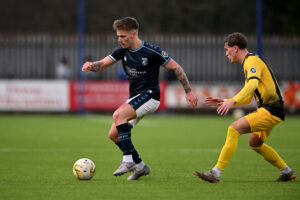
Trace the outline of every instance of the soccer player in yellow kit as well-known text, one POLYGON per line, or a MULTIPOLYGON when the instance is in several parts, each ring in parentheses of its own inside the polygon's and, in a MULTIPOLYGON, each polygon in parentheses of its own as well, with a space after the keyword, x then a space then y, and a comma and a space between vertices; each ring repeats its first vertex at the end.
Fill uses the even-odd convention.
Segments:
POLYGON ((227 56, 231 63, 240 63, 242 64, 245 77, 245 84, 242 90, 235 96, 233 98, 224 100, 218 97, 212 97, 210 96, 205 99, 205 104, 211 106, 218 106, 217 111, 218 115, 226 115, 232 107, 250 103, 253 96, 254 95, 257 101, 258 106, 257 110, 239 119, 231 124, 228 128, 226 142, 222 149, 217 163, 215 167, 208 171, 202 172, 195 171, 194 174, 203 180, 212 183, 219 183, 221 174, 234 154, 237 148, 239 136, 246 133, 250 133, 249 138, 249 144, 251 148, 262 156, 268 162, 279 169, 281 173, 279 177, 276 181, 281 182, 290 181, 296 179, 296 174, 283 160, 274 149, 267 145, 265 141, 270 134, 274 126, 284 120, 284 105, 278 84, 271 70, 265 62, 261 58, 254 54, 248 52, 247 48, 247 39, 242 33, 232 33, 225 38, 224 47, 227 56))

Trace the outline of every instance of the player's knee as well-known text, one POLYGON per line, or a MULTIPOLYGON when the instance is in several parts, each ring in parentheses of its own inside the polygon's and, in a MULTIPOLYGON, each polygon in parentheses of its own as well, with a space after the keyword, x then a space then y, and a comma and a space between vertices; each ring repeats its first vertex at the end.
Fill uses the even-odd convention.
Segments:
POLYGON ((118 134, 114 132, 109 132, 108 136, 112 141, 117 142, 119 141, 118 136, 118 134))
POLYGON ((250 141, 249 140, 248 144, 251 149, 252 147, 252 149, 257 147, 254 142, 250 141))
POLYGON ((256 135, 252 133, 249 135, 249 142, 248 140, 249 145, 252 149, 254 148, 258 148, 262 146, 264 142, 256 135))
POLYGON ((250 126, 246 118, 242 117, 244 118, 241 118, 238 120, 232 123, 231 126, 232 127, 240 134, 249 133, 251 130, 250 126))
POLYGON ((234 122, 230 125, 228 129, 231 128, 235 129, 237 132, 240 128, 240 123, 237 121, 234 122))
POLYGON ((257 143, 259 142, 249 140, 249 144, 250 148, 254 149, 255 147, 255 149, 261 147, 262 145, 262 143, 257 143))
POLYGON ((113 115, 113 120, 114 122, 118 122, 121 118, 121 115, 119 111, 115 111, 113 115))

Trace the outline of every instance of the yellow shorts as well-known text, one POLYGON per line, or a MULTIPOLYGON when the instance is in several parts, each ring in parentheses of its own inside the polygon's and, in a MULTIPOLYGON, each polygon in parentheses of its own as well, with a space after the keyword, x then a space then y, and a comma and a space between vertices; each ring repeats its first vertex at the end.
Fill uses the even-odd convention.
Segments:
POLYGON ((263 141, 265 141, 270 134, 274 126, 275 126, 282 121, 279 117, 273 115, 268 111, 264 108, 263 107, 259 108, 255 111, 245 116, 245 117, 250 125, 251 131, 253 133, 259 136, 259 138, 263 141))

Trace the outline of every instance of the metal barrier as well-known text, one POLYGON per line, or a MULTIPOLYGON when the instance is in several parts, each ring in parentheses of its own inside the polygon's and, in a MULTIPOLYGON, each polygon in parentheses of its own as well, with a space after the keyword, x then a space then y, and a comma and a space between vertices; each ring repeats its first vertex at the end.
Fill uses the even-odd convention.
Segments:
MULTIPOLYGON (((37 35, 0 35, 0 79, 52 79, 56 78, 56 66, 64 56, 68 61, 71 72, 71 79, 75 80, 78 72, 77 45, 77 35, 49 35, 45 34, 37 35)), ((242 71, 239 64, 231 65, 225 55, 223 47, 223 36, 207 35, 141 35, 141 39, 158 46, 164 50, 185 69, 187 75, 191 81, 199 82, 203 81, 216 82, 234 82, 243 80, 242 71)), ((263 40, 263 59, 270 65, 279 81, 282 80, 300 80, 300 37, 265 37, 263 40)), ((109 54, 118 44, 116 35, 87 35, 85 41, 85 51, 86 59, 91 61, 98 60, 109 54)), ((83 77, 88 80, 117 80, 121 65, 121 61, 109 69, 101 73, 84 73, 83 77)), ((161 71, 161 79, 166 80, 173 80, 172 73, 162 68, 161 71)), ((249 36, 249 51, 255 52, 255 37, 249 36)))

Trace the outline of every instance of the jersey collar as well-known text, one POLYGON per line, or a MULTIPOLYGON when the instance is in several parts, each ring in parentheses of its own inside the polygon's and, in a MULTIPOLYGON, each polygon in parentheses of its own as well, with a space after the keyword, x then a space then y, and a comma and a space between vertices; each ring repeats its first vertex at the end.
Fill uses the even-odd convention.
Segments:
POLYGON ((255 54, 251 53, 247 53, 247 54, 243 60, 242 62, 242 66, 243 66, 245 61, 249 56, 253 56, 255 54))
POLYGON ((141 45, 135 49, 132 50, 128 49, 130 52, 135 52, 141 49, 144 45, 144 41, 142 41, 141 45))

